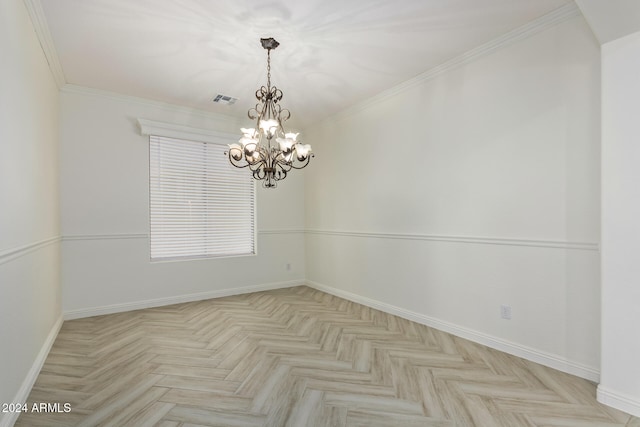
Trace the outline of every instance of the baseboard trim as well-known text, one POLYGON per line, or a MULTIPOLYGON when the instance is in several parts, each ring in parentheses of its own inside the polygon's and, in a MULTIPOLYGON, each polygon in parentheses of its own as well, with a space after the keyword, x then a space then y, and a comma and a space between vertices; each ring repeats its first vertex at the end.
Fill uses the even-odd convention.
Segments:
POLYGON ((617 392, 598 384, 597 391, 597 401, 601 403, 614 408, 620 410, 637 417, 640 417, 640 400, 636 397, 632 397, 623 393, 617 392))
MULTIPOLYGON (((12 402, 15 403, 26 403, 32 388, 45 362, 51 348, 58 334, 63 323, 63 316, 60 315, 51 329, 37 356, 12 402)), ((10 427, 14 425, 20 414, 19 412, 10 412, 5 414, 4 418, 0 419, 0 427, 10 427)))
POLYGON ((568 360, 562 357, 519 344, 451 323, 362 296, 319 283, 307 280, 307 286, 348 300, 431 327, 512 355, 523 358, 536 363, 595 382, 599 382, 600 374, 598 369, 568 360))
POLYGON ((304 280, 293 280, 295 281, 274 282, 270 283, 218 290, 153 299, 124 303, 66 311, 64 313, 64 320, 69 320, 130 311, 175 304, 230 296, 256 292, 270 290, 299 286, 305 284, 304 280))

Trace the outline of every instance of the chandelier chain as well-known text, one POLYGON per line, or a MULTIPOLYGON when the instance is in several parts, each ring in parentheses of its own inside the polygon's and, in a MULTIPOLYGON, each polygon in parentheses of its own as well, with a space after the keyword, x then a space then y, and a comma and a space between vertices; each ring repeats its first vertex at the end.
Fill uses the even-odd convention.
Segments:
POLYGON ((271 85, 271 66, 270 55, 271 49, 267 49, 268 54, 267 67, 267 88, 270 89, 271 85))

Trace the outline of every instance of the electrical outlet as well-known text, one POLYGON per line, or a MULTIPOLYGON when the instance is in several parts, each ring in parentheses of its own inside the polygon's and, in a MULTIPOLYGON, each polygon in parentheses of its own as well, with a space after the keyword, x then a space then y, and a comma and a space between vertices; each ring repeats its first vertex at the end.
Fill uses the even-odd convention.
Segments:
POLYGON ((511 306, 505 305, 501 305, 500 308, 500 314, 502 319, 511 320, 512 311, 511 306))

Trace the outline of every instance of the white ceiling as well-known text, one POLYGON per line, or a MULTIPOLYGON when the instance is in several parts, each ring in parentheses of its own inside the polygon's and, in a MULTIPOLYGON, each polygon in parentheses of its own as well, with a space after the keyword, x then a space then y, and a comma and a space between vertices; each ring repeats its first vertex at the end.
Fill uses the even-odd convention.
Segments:
POLYGON ((635 32, 640 31, 640 1, 636 0, 576 0, 577 3, 597 38, 601 44, 603 44, 635 32))
POLYGON ((246 0, 40 0, 67 83, 89 87, 242 117, 254 103, 254 91, 266 81, 266 51, 260 46, 259 37, 275 37, 281 44, 272 54, 272 82, 284 92, 283 106, 290 109, 299 126, 318 120, 374 95, 571 2, 571 0, 246 0), (218 93, 238 97, 239 101, 233 106, 218 106, 210 101, 218 93))

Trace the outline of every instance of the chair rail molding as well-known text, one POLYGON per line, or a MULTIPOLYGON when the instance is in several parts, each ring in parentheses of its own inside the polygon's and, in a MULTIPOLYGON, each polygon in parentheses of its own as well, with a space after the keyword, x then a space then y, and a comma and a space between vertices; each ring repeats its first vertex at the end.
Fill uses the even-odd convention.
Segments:
POLYGON ((62 236, 56 236, 30 243, 22 246, 17 247, 2 251, 0 251, 0 265, 38 250, 40 249, 59 242, 62 240, 62 236))
POLYGON ((411 233, 390 233, 368 232, 313 229, 307 229, 304 233, 312 235, 341 236, 355 238, 406 240, 465 243, 473 244, 496 245, 519 246, 550 248, 574 250, 599 251, 599 243, 595 242, 582 242, 555 240, 521 239, 492 237, 445 235, 417 234, 411 233))
MULTIPOLYGON (((61 241, 85 241, 108 240, 126 240, 147 239, 150 235, 147 233, 103 233, 101 234, 77 234, 65 235, 61 237, 61 241)), ((294 228, 290 229, 268 229, 258 230, 258 235, 273 235, 296 234, 301 234, 305 233, 304 229, 299 229, 294 228)))

